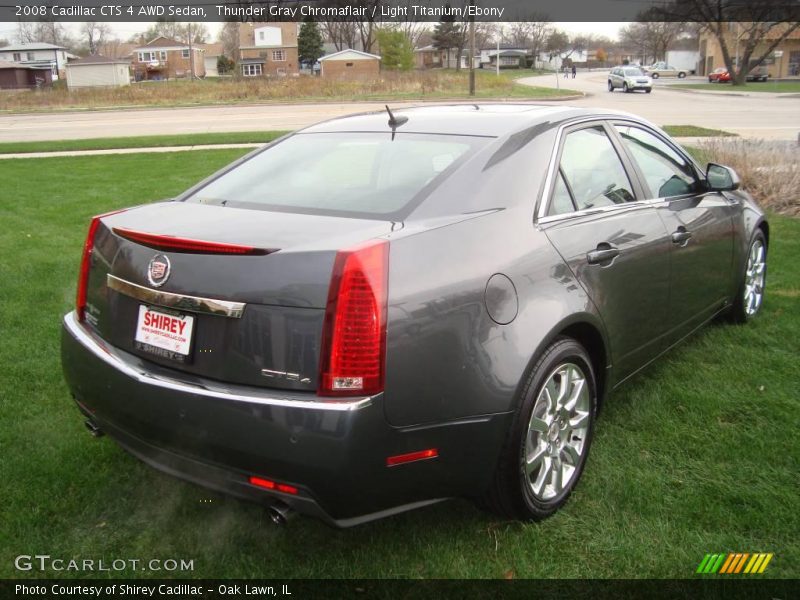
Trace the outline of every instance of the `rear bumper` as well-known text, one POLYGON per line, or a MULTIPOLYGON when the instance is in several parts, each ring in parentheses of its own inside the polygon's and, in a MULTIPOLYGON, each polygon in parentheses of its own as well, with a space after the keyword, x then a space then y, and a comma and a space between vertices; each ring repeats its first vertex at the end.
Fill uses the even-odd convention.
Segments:
POLYGON ((332 402, 307 393, 287 392, 226 384, 191 376, 167 369, 111 347, 77 321, 73 312, 64 317, 62 337, 62 364, 66 381, 82 412, 133 455, 160 470, 221 492, 268 504, 280 499, 296 511, 345 527, 425 505, 450 496, 479 494, 488 486, 509 421, 510 414, 487 415, 459 421, 399 429, 389 426, 383 415, 383 394, 342 402, 332 402), (387 468, 386 457, 436 447, 438 458, 387 468), (252 475, 297 487, 297 495, 252 486, 247 479, 252 475))

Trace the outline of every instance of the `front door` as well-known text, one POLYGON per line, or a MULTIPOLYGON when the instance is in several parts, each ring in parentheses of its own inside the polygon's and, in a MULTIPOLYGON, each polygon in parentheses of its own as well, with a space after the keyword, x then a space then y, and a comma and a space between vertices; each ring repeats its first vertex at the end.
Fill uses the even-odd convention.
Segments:
POLYGON ((670 268, 671 273, 669 318, 670 326, 670 343, 679 340, 707 320, 722 307, 731 294, 733 242, 733 205, 722 193, 706 192, 704 182, 688 157, 654 131, 627 123, 616 123, 615 128, 641 179, 669 235, 671 251, 670 268))

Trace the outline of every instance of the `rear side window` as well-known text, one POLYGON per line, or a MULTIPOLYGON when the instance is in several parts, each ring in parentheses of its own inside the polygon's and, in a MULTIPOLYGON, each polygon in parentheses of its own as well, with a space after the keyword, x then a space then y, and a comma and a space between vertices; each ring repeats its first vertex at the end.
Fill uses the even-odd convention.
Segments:
POLYGON ((247 208, 371 218, 393 218, 411 209, 432 186, 452 172, 470 154, 490 138, 397 133, 395 137, 388 131, 384 133, 322 133, 296 134, 262 152, 195 192, 187 201, 247 208))
POLYGON ((635 200, 631 184, 621 161, 605 131, 601 125, 571 132, 566 137, 563 147, 560 166, 567 188, 571 191, 572 199, 577 210, 582 210, 614 205, 635 200))
POLYGON ((626 125, 615 125, 624 145, 638 165, 654 198, 665 198, 697 192, 700 185, 693 168, 687 160, 656 136, 640 128, 626 125))

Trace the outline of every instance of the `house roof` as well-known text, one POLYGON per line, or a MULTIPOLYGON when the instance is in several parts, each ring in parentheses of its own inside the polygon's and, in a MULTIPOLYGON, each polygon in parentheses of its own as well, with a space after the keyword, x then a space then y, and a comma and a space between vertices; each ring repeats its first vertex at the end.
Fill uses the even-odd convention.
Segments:
MULTIPOLYGON (((501 50, 499 53, 500 57, 505 56, 524 56, 528 54, 525 50, 511 49, 501 50)), ((494 51, 488 52, 488 56, 491 57, 498 55, 496 48, 494 51)))
MULTIPOLYGON (((185 43, 164 36, 160 36, 143 45, 135 47, 134 51, 138 50, 167 49, 189 49, 189 44, 185 43)), ((196 50, 204 51, 204 44, 193 44, 193 49, 196 50)))
POLYGON ((365 58, 372 58, 380 60, 381 56, 364 52, 358 50, 350 49, 346 49, 341 51, 321 57, 319 60, 321 62, 326 60, 337 59, 342 59, 346 57, 344 55, 351 54, 349 55, 355 54, 365 58))
POLYGON ((100 55, 91 55, 69 62, 68 66, 92 65, 105 64, 129 64, 130 61, 122 59, 111 58, 100 55))
POLYGON ((16 44, 0 47, 0 52, 9 51, 22 51, 45 50, 50 50, 65 49, 65 47, 42 42, 38 42, 34 43, 30 43, 16 44))

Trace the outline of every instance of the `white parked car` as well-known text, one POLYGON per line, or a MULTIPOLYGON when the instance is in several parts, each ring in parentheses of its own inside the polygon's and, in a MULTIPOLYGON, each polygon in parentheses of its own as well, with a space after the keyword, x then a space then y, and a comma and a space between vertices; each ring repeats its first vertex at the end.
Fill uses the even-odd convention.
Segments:
POLYGON ((632 92, 636 90, 643 90, 647 93, 651 93, 653 83, 651 78, 637 66, 619 66, 611 69, 608 78, 608 91, 613 92, 615 88, 620 88, 625 92, 632 92))
POLYGON ((643 68, 645 72, 651 76, 654 80, 660 77, 672 77, 685 78, 687 74, 686 70, 681 69, 668 65, 665 61, 661 61, 649 66, 643 68))

